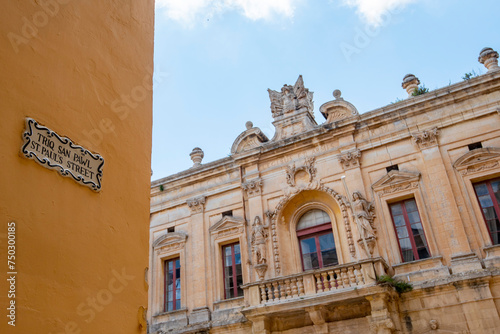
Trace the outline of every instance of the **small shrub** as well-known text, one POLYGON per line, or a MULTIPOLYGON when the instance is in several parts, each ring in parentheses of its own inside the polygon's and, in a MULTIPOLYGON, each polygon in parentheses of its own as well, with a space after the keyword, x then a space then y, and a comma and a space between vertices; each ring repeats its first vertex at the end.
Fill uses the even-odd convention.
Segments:
POLYGON ((417 88, 416 88, 412 94, 412 96, 416 96, 424 94, 430 91, 429 90, 429 89, 424 86, 426 85, 422 85, 417 88))
POLYGON ((478 76, 478 75, 473 69, 471 72, 465 73, 463 77, 461 78, 465 81, 470 80, 470 79, 478 76))
POLYGON ((388 275, 380 275, 382 276, 377 276, 377 277, 376 281, 378 285, 384 286, 388 286, 394 288, 399 294, 407 292, 414 290, 412 284, 403 281, 397 280, 392 277, 388 275))
POLYGON ((159 186, 160 191, 164 191, 164 186, 162 185, 159 186))

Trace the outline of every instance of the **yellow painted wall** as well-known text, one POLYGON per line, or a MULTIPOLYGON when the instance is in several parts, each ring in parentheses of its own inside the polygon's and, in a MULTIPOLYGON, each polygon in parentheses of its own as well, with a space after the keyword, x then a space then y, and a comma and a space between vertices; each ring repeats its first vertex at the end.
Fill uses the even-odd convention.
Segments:
POLYGON ((0 185, 0 260, 1 276, 5 277, 7 270, 7 223, 16 222, 16 327, 7 325, 8 287, 3 277, 0 284, 0 333, 140 333, 137 316, 139 307, 148 305, 144 271, 148 262, 148 246, 152 97, 154 0, 111 0, 27 0, 23 1, 5 1, 0 12, 0 156, 1 162, 0 185), (25 117, 31 117, 54 131, 103 156, 105 161, 101 192, 95 192, 20 155, 25 117))

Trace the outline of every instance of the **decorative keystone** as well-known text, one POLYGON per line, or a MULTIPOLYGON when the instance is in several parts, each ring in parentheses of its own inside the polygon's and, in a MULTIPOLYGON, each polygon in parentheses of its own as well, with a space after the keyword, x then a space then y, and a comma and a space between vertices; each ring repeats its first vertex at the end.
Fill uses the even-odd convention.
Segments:
POLYGON ((498 64, 499 53, 491 48, 490 47, 486 47, 481 50, 478 60, 478 61, 486 67, 488 71, 486 72, 493 72, 491 71, 499 70, 500 68, 498 64))
POLYGON ((403 79, 402 86, 407 92, 408 93, 408 97, 411 97, 414 91, 417 89, 420 82, 418 78, 412 74, 407 74, 403 79))
POLYGON ((193 162, 193 167, 196 167, 201 166, 201 163, 204 156, 204 153, 202 149, 198 147, 195 147, 190 154, 191 159, 193 162))

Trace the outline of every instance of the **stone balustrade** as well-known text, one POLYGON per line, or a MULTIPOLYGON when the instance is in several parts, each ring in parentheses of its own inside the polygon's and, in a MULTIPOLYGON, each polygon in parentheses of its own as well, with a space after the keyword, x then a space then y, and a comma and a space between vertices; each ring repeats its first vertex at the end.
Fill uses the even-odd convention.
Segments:
POLYGON ((376 276, 385 274, 387 266, 383 260, 379 258, 375 259, 364 260, 356 263, 352 263, 329 267, 266 280, 247 284, 243 286, 245 293, 245 298, 247 306, 255 306, 281 302, 289 300, 294 300, 304 296, 314 295, 329 292, 339 292, 352 288, 361 288, 364 286, 373 286, 376 282, 376 276))

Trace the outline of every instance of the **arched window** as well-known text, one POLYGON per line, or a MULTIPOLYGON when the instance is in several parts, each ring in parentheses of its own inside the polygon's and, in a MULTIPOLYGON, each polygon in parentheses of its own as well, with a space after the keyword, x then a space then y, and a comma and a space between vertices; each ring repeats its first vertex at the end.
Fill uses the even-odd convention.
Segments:
POLYGON ((303 214, 298 223, 296 228, 299 241, 303 270, 307 270, 321 268, 338 264, 338 259, 329 215, 324 211, 317 209, 313 209, 303 214))

